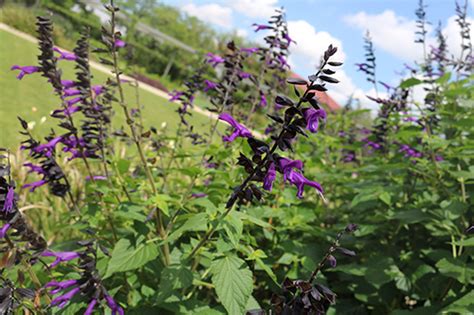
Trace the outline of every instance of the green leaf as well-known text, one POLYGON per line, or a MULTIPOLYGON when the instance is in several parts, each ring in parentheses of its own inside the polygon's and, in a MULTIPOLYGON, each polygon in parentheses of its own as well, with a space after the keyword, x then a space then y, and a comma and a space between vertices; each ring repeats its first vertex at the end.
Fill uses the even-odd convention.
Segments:
POLYGON ((163 194, 157 194, 149 199, 149 204, 150 204, 157 207, 162 210, 162 213, 169 217, 169 211, 168 202, 171 200, 170 196, 163 194))
POLYGON ((122 272, 139 268, 144 265, 148 262, 154 259, 158 256, 158 250, 156 244, 150 243, 148 244, 144 243, 138 244, 135 248, 128 239, 121 239, 116 243, 112 252, 105 277, 106 278, 110 276, 116 272, 122 272))
POLYGON ((411 281, 414 283, 425 275, 431 273, 435 273, 436 271, 434 268, 429 265, 425 264, 424 265, 420 265, 413 273, 411 276, 411 281))
POLYGON ((400 83, 400 88, 405 89, 422 83, 422 81, 418 79, 414 78, 410 78, 400 83))
POLYGON ((115 216, 122 217, 128 219, 135 220, 140 222, 144 222, 146 220, 146 216, 144 212, 144 210, 146 210, 145 206, 141 206, 136 204, 130 203, 122 203, 114 213, 115 216))
POLYGON ((469 314, 474 313, 474 291, 471 291, 465 295, 461 298, 452 303, 442 310, 443 315, 444 314, 450 314, 455 312, 461 314, 469 314))
POLYGON ((389 206, 391 205, 391 196, 388 192, 384 192, 379 195, 379 199, 389 206))
POLYGON ((472 238, 464 239, 453 243, 455 244, 455 245, 467 247, 474 246, 474 237, 470 237, 472 238))
POLYGON ((209 220, 208 217, 209 216, 205 213, 200 213, 196 214, 192 214, 186 222, 172 233, 169 236, 166 240, 166 241, 171 242, 179 238, 184 232, 189 231, 205 231, 207 228, 207 224, 209 220))
POLYGON ((212 283, 214 284, 217 295, 225 308, 230 315, 240 315, 244 313, 248 301, 251 295, 253 288, 253 281, 251 272, 243 260, 234 255, 230 255, 213 261, 211 266, 212 278, 212 283))
POLYGON ((465 284, 469 284, 472 279, 474 275, 474 270, 473 272, 472 266, 470 266, 458 259, 448 258, 450 259, 444 258, 437 262, 436 265, 440 272, 449 277, 455 278, 460 282, 465 284))
POLYGON ((130 160, 129 160, 122 159, 117 162, 117 168, 120 174, 125 174, 129 169, 131 162, 130 160))

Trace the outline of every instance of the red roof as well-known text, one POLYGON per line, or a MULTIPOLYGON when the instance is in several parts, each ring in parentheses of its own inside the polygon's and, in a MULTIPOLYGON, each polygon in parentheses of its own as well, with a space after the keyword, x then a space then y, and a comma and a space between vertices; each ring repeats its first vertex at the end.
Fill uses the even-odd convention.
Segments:
MULTIPOLYGON (((332 98, 325 92, 317 91, 314 92, 316 93, 315 97, 320 103, 327 106, 327 107, 330 111, 334 111, 338 110, 343 106, 341 106, 332 98)), ((289 77, 293 78, 306 80, 304 78, 295 73, 291 73, 289 77)), ((297 87, 304 91, 306 89, 305 87, 301 85, 297 85, 297 87)))

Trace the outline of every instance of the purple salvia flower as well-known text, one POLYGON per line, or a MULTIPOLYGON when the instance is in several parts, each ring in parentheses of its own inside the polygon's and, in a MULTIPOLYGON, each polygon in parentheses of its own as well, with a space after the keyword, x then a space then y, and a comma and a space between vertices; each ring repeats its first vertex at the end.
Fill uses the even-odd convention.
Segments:
POLYGON ((242 48, 241 50, 242 52, 246 52, 249 56, 250 55, 257 52, 257 50, 258 52, 260 48, 256 47, 253 47, 249 48, 242 48))
POLYGON ((353 153, 349 153, 345 155, 343 159, 344 162, 347 163, 353 162, 355 159, 355 154, 353 153))
POLYGON ((70 279, 72 280, 67 280, 59 282, 55 281, 48 282, 44 287, 45 288, 52 288, 52 291, 51 289, 50 294, 54 295, 60 292, 61 291, 66 289, 70 287, 78 284, 78 281, 74 279, 70 279))
POLYGON ((205 86, 203 90, 205 92, 210 91, 208 90, 215 89, 218 85, 218 83, 211 81, 206 79, 204 82, 205 86))
MULTIPOLYGON (((288 158, 283 157, 278 160, 278 164, 280 169, 284 175, 288 173, 294 168, 299 169, 297 170, 302 170, 303 166, 303 162, 300 160, 292 160, 288 158)), ((284 179, 285 180, 286 180, 285 176, 284 179)))
POLYGON ((290 45, 292 42, 296 44, 296 41, 295 41, 290 37, 288 33, 284 33, 283 38, 287 40, 287 44, 290 45))
POLYGON ((113 315, 119 314, 120 315, 124 314, 123 310, 115 301, 110 295, 105 295, 105 299, 107 303, 107 304, 111 310, 113 315))
POLYGON ((47 182, 46 180, 40 180, 38 181, 26 184, 22 186, 22 189, 29 188, 30 188, 29 190, 30 192, 34 192, 36 188, 40 187, 48 183, 47 182))
POLYGON ((169 93, 170 98, 169 101, 172 102, 179 100, 180 98, 184 93, 184 92, 174 90, 173 92, 169 93))
POLYGON ((409 116, 404 118, 403 117, 403 121, 408 122, 418 122, 418 118, 414 116, 409 116))
POLYGON ((366 147, 370 147, 375 150, 381 149, 381 145, 372 141, 370 141, 366 140, 365 148, 366 147))
POLYGON ((222 137, 223 141, 227 142, 231 142, 235 140, 238 137, 243 137, 247 138, 252 137, 252 135, 250 131, 244 126, 238 123, 230 114, 226 113, 223 113, 219 115, 219 120, 222 120, 228 123, 234 128, 234 132, 229 136, 224 136, 222 137))
POLYGON ((267 104, 267 100, 264 93, 260 91, 260 100, 259 105, 262 107, 266 107, 268 103, 267 104))
POLYGON ((4 201, 3 211, 10 212, 11 209, 12 211, 14 204, 14 198, 15 194, 14 192, 14 188, 10 186, 6 195, 6 197, 4 201))
POLYGON ((328 262, 331 267, 334 268, 337 266, 337 262, 336 258, 332 255, 329 255, 328 258, 328 262))
POLYGON ((440 155, 436 155, 435 157, 435 161, 440 162, 444 160, 444 158, 440 155))
POLYGON ((64 88, 70 88, 75 86, 77 84, 72 80, 61 80, 61 84, 62 84, 64 88))
POLYGON ((263 189, 270 191, 272 190, 274 179, 275 181, 276 175, 275 164, 272 162, 264 178, 263 185, 263 189))
POLYGON ((11 224, 7 223, 0 229, 0 239, 5 237, 5 236, 7 232, 11 226, 11 224))
POLYGON ((114 46, 118 48, 122 48, 126 46, 126 45, 125 41, 124 41, 120 39, 116 39, 114 43, 114 46))
POLYGON ((315 188, 321 195, 323 194, 323 190, 321 185, 317 182, 306 179, 302 174, 293 170, 292 170, 288 172, 287 178, 290 183, 296 186, 298 190, 297 195, 298 198, 303 198, 304 187, 309 186, 315 188))
POLYGON ((209 52, 209 53, 206 54, 207 58, 206 62, 210 64, 214 67, 216 67, 218 64, 226 62, 225 61, 225 59, 221 57, 220 56, 209 52))
POLYGON ((387 91, 388 93, 389 91, 394 89, 394 87, 384 82, 380 81, 378 81, 380 85, 381 84, 387 91))
POLYGON ((358 68, 357 71, 365 71, 369 70, 367 68, 367 64, 363 63, 355 63, 355 64, 357 67, 358 68))
POLYGON ((97 303, 97 299, 93 298, 95 299, 92 299, 91 301, 88 305, 84 314, 85 315, 92 315, 93 313, 93 311, 97 303))
POLYGON ((68 106, 71 106, 82 101, 81 97, 77 97, 72 99, 71 99, 66 102, 68 106))
POLYGON ((40 69, 39 67, 35 66, 25 66, 13 65, 11 68, 11 70, 20 70, 20 72, 17 76, 17 79, 20 80, 27 74, 32 74, 39 71, 40 69))
POLYGON ((56 260, 48 267, 52 268, 56 266, 61 262, 69 261, 79 257, 80 255, 79 253, 75 252, 56 252, 46 251, 42 253, 42 256, 49 257, 56 257, 56 260))
POLYGON ((310 132, 315 133, 318 131, 319 123, 320 120, 326 120, 327 115, 325 111, 323 109, 319 109, 309 108, 311 109, 307 109, 304 113, 304 117, 306 121, 307 125, 307 127, 306 127, 310 132))
POLYGON ((265 128, 264 133, 266 135, 267 135, 274 131, 275 128, 273 126, 269 126, 265 128))
POLYGON ((65 51, 61 51, 59 48, 55 47, 54 46, 53 50, 58 53, 60 54, 58 60, 63 60, 74 61, 78 58, 77 57, 74 53, 67 52, 65 51))
POLYGON ((76 112, 80 111, 80 107, 76 106, 69 106, 65 109, 60 109, 54 110, 51 114, 52 117, 57 117, 61 115, 63 115, 70 116, 76 112))
POLYGON ((61 136, 59 136, 52 139, 47 143, 39 145, 33 149, 36 153, 44 152, 46 153, 45 156, 51 156, 51 152, 55 149, 56 145, 64 138, 61 136))
POLYGON ((91 87, 92 90, 94 94, 94 98, 95 97, 105 92, 105 87, 102 85, 95 85, 91 87))
POLYGON ((287 67, 290 68, 290 67, 287 62, 287 61, 284 56, 280 55, 278 55, 277 58, 280 63, 281 68, 287 67))
POLYGON ((255 23, 251 25, 255 27, 255 30, 253 31, 257 32, 261 30, 272 29, 273 29, 273 27, 268 25, 261 24, 257 24, 255 23))
POLYGON ((62 295, 55 298, 51 301, 51 306, 56 306, 56 305, 60 308, 64 307, 74 296, 76 294, 81 290, 79 289, 81 288, 78 287, 74 288, 68 292, 62 295))
POLYGON ((251 74, 243 71, 242 71, 237 75, 242 79, 246 79, 251 77, 251 74))
POLYGON ((357 225, 353 223, 349 223, 345 228, 345 232, 350 233, 351 233, 357 230, 358 228, 358 226, 357 225))
POLYGON ((205 193, 193 193, 191 196, 194 198, 203 198, 209 196, 205 193))
POLYGON ((64 97, 74 96, 76 95, 80 95, 81 93, 81 91, 77 89, 69 88, 64 90, 64 97))

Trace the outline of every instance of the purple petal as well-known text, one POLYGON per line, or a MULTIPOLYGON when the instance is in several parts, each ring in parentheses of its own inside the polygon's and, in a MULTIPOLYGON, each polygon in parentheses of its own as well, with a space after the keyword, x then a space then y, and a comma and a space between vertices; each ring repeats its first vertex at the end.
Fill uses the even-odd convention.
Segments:
POLYGON ((9 186, 8 191, 6 197, 4 201, 3 211, 9 212, 13 209, 14 201, 14 195, 15 195, 13 187, 9 186))
POLYGON ((0 238, 4 238, 8 230, 10 229, 11 225, 12 224, 6 223, 0 230, 0 238))
POLYGON ((89 303, 85 312, 84 315, 91 315, 93 312, 94 308, 97 303, 97 300, 96 299, 92 299, 90 303, 89 303))
POLYGON ((46 184, 47 184, 47 181, 45 180, 40 180, 38 181, 26 184, 22 186, 22 189, 29 188, 30 188, 29 192, 34 192, 36 188, 37 188, 46 184))

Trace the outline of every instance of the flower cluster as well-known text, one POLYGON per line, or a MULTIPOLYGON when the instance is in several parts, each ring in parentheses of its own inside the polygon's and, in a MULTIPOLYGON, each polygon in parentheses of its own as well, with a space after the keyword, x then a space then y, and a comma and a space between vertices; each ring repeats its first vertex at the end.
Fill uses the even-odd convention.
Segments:
MULTIPOLYGON (((256 54, 261 62, 260 69, 258 75, 254 78, 254 82, 257 87, 255 95, 248 100, 253 105, 248 116, 248 117, 256 110, 257 106, 262 107, 267 107, 269 99, 274 99, 278 90, 283 90, 285 86, 286 71, 290 69, 287 60, 289 53, 289 47, 294 42, 289 35, 288 30, 285 13, 283 9, 276 9, 274 14, 269 20, 267 25, 260 25, 254 24, 256 32, 263 30, 270 30, 269 34, 264 37, 265 46, 258 48, 243 48, 242 51, 247 51, 256 54)), ((249 122, 249 118, 246 121, 249 122)))
POLYGON ((76 156, 80 153, 89 158, 104 158, 104 149, 110 122, 110 113, 111 107, 109 105, 113 98, 107 86, 99 85, 92 85, 91 80, 91 74, 89 66, 89 35, 87 31, 82 36, 78 41, 74 51, 76 58, 76 78, 74 94, 78 95, 81 103, 80 108, 85 118, 82 122, 81 128, 82 136, 78 141, 81 148, 79 150, 72 145, 68 146, 69 150, 74 151, 72 156, 76 156))
POLYGON ((97 261, 97 247, 103 248, 98 245, 96 241, 90 240, 77 243, 85 249, 75 252, 57 252, 45 251, 42 256, 49 257, 54 257, 55 261, 51 264, 50 268, 54 267, 60 263, 77 259, 77 264, 75 265, 79 270, 79 278, 63 280, 64 281, 50 281, 43 287, 49 291, 49 293, 56 296, 51 302, 51 306, 62 308, 72 299, 76 296, 81 296, 89 302, 84 314, 88 315, 92 314, 95 308, 103 302, 110 309, 111 313, 119 315, 124 314, 122 307, 116 303, 116 302, 103 285, 102 280, 96 267, 97 261))
POLYGON ((0 252, 5 252, 12 249, 11 255, 13 255, 11 261, 16 263, 20 261, 21 257, 26 254, 29 256, 29 260, 34 260, 46 247, 46 241, 32 229, 18 208, 17 201, 17 196, 15 192, 15 186, 10 177, 10 166, 2 163, 2 158, 7 151, 4 149, 0 149, 1 156, 0 159, 0 223, 0 252), (10 247, 13 245, 12 240, 28 244, 20 250, 14 250, 10 247), (14 238, 5 244, 2 240, 7 238, 14 238), (4 244, 8 248, 3 248, 4 244), (11 230, 15 231, 10 234, 11 230))
POLYGON ((307 87, 305 92, 296 103, 288 97, 282 95, 275 97, 275 102, 287 108, 283 118, 273 114, 268 116, 280 127, 280 135, 272 137, 274 141, 272 147, 263 141, 255 139, 247 129, 228 114, 221 115, 220 119, 225 120, 235 129, 231 137, 224 137, 223 141, 231 141, 238 137, 245 137, 254 155, 250 158, 241 153, 237 163, 244 167, 245 171, 249 174, 242 184, 236 188, 227 203, 227 207, 231 207, 236 201, 243 202, 250 202, 254 197, 258 200, 262 197, 262 193, 253 182, 262 182, 264 190, 271 190, 276 176, 276 172, 282 173, 284 180, 297 187, 297 198, 302 198, 305 186, 314 187, 322 197, 323 189, 319 183, 308 179, 303 175, 303 161, 289 159, 276 153, 277 148, 283 151, 288 149, 292 150, 292 142, 299 134, 306 136, 305 128, 312 133, 318 132, 320 122, 326 120, 326 114, 314 97, 316 91, 325 89, 326 83, 335 83, 339 81, 323 73, 330 73, 324 69, 328 66, 338 67, 342 63, 329 61, 330 57, 336 53, 337 49, 330 44, 324 55, 323 62, 318 72, 309 77, 309 81, 289 78, 288 83, 295 85, 303 85, 307 87), (302 106, 306 103, 310 106, 302 106))
POLYGON ((212 57, 208 58, 207 62, 214 66, 218 64, 222 64, 224 68, 223 75, 218 83, 212 82, 207 84, 209 90, 214 91, 211 100, 212 107, 209 110, 213 112, 221 113, 225 110, 233 112, 234 96, 239 82, 247 78, 251 75, 243 70, 243 61, 246 57, 246 54, 239 49, 234 42, 229 42, 227 45, 228 52, 222 57, 212 54, 207 54, 212 57))
POLYGON ((358 227, 354 224, 349 224, 344 230, 338 233, 335 240, 328 250, 323 258, 312 273, 309 280, 291 280, 286 277, 281 286, 282 294, 278 295, 274 294, 271 301, 272 305, 272 309, 275 314, 326 314, 329 305, 334 304, 336 299, 336 294, 330 289, 320 283, 313 283, 316 278, 317 274, 321 271, 324 266, 328 265, 333 268, 337 266, 337 261, 334 255, 335 251, 350 257, 355 256, 355 251, 340 247, 339 244, 344 234, 350 233, 354 232, 358 227))

